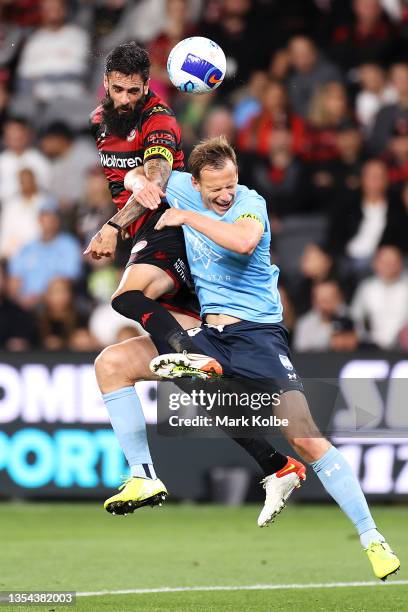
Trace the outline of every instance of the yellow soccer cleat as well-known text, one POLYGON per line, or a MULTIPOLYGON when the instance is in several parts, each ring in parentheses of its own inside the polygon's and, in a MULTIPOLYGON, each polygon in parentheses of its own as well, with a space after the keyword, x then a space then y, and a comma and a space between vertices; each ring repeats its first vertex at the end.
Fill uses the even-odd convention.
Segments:
POLYGON ((141 507, 148 505, 154 506, 157 505, 161 506, 168 495, 168 491, 162 482, 158 479, 149 479, 138 477, 131 477, 126 479, 119 488, 120 492, 106 500, 103 507, 110 513, 114 515, 126 515, 141 507))
POLYGON ((398 571, 400 567, 400 562, 398 558, 387 543, 382 541, 377 541, 370 544, 370 546, 365 550, 372 565, 375 576, 384 581, 386 580, 388 576, 398 571))

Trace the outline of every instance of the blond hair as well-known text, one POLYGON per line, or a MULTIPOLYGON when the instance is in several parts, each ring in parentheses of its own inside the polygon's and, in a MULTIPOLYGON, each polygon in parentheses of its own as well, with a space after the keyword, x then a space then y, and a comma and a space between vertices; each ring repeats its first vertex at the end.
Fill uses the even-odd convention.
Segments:
POLYGON ((237 166, 237 161, 235 151, 224 136, 217 137, 209 138, 202 141, 194 147, 190 155, 188 163, 189 169, 192 175, 196 180, 200 180, 200 174, 205 165, 213 169, 222 169, 227 161, 230 160, 237 166))
POLYGON ((325 104, 327 97, 333 94, 333 92, 337 92, 344 96, 346 103, 346 97, 343 85, 337 81, 330 81, 317 88, 310 102, 309 107, 308 120, 315 128, 324 128, 330 123, 330 115, 325 104))

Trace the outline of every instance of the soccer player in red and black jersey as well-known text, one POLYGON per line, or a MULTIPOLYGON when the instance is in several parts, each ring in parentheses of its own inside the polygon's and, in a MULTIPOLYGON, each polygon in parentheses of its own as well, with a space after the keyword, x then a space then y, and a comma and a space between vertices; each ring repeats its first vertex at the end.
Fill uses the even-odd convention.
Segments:
MULTIPOLYGON (((181 227, 170 227, 157 231, 153 228, 168 207, 163 201, 164 189, 173 167, 183 169, 180 129, 171 109, 148 88, 149 58, 145 51, 133 43, 127 43, 114 49, 106 59, 105 84, 106 96, 101 106, 92 113, 91 125, 114 202, 120 209, 92 239, 85 253, 91 253, 94 258, 111 257, 115 252, 118 232, 126 228, 134 240, 128 265, 112 301, 113 308, 126 317, 139 321, 150 334, 155 346, 144 338, 134 338, 105 348, 95 362, 96 375, 115 434, 129 463, 131 475, 121 493, 106 501, 105 508, 111 513, 126 514, 144 505, 159 505, 167 494, 165 486, 156 476, 149 450, 143 413, 134 385, 135 380, 152 377, 148 365, 157 352, 169 353, 169 345, 178 353, 186 352, 190 366, 197 371, 223 370, 216 360, 199 354, 191 338, 182 328, 197 327, 188 286, 188 266, 181 227)), ((268 473, 275 472, 287 463, 287 458, 279 454, 265 439, 234 438, 258 463, 268 473)))
POLYGON ((108 181, 113 201, 119 210, 92 239, 85 253, 91 253, 94 258, 111 257, 115 252, 118 232, 125 229, 133 239, 129 261, 119 286, 112 299, 113 308, 126 317, 139 321, 150 334, 159 352, 168 352, 169 346, 179 353, 192 354, 191 363, 200 369, 221 372, 219 364, 214 359, 197 356, 194 344, 183 328, 197 326, 198 306, 195 295, 189 288, 189 272, 182 229, 169 227, 167 232, 158 232, 154 228, 159 218, 168 207, 164 200, 164 188, 172 169, 184 170, 184 158, 181 145, 181 131, 173 112, 149 87, 149 57, 145 50, 134 43, 126 43, 115 48, 107 57, 104 81, 106 95, 102 103, 91 115, 91 130, 98 148, 103 169, 108 181), (157 210, 149 210, 144 207, 149 202, 158 205, 157 210), (141 169, 148 181, 141 181, 141 169))

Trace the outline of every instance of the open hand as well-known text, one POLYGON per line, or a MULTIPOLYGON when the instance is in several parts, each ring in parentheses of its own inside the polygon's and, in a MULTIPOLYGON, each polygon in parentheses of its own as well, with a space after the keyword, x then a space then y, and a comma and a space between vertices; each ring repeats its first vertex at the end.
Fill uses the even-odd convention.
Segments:
POLYGON ((146 208, 153 210, 157 209, 161 202, 161 199, 165 197, 165 192, 157 185, 147 180, 141 190, 140 187, 135 187, 133 190, 133 196, 136 202, 137 202, 146 208))
POLYGON ((118 230, 108 225, 104 225, 101 230, 94 235, 84 253, 84 255, 91 253, 93 259, 99 260, 103 257, 113 258, 116 250, 118 230))
POLYGON ((185 216, 184 211, 175 208, 171 208, 166 210, 161 216, 155 226, 155 230, 160 230, 167 226, 181 226, 185 221, 185 216))

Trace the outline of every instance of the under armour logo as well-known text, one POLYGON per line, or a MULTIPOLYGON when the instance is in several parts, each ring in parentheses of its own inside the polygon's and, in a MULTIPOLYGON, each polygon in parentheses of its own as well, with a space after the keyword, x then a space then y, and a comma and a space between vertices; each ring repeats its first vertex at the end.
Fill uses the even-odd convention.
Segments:
POLYGON ((331 476, 332 472, 336 470, 340 470, 341 468, 341 466, 337 463, 335 463, 332 469, 328 469, 324 471, 325 475, 329 477, 331 476))
POLYGON ((186 330, 188 335, 191 337, 195 336, 196 335, 203 330, 202 329, 201 327, 197 327, 195 328, 191 328, 187 330, 186 330))
POLYGON ((296 373, 292 373, 294 374, 288 374, 289 381, 290 380, 296 380, 297 376, 296 373))

